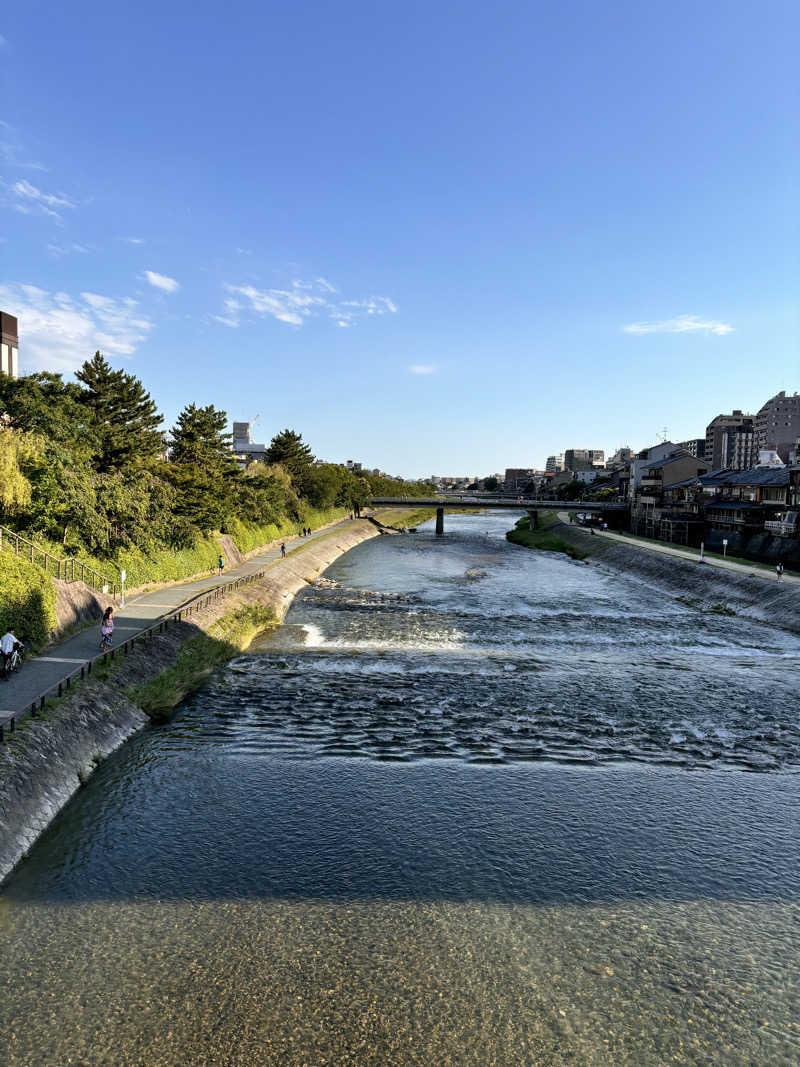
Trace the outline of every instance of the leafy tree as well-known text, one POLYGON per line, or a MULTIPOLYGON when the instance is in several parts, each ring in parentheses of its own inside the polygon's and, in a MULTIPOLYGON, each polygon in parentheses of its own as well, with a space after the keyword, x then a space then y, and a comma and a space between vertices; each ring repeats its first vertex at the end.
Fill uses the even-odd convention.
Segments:
POLYGON ((26 464, 41 452, 41 443, 38 438, 0 425, 0 516, 4 519, 19 512, 29 505, 31 500, 31 485, 23 470, 26 464))
POLYGON ((98 350, 91 361, 86 361, 75 376, 85 387, 80 394, 80 401, 91 414, 92 422, 99 440, 99 446, 95 456, 95 468, 102 473, 122 469, 136 462, 146 462, 157 457, 161 450, 160 417, 153 401, 138 378, 122 371, 114 371, 98 350))
POLYGON ((491 476, 484 479, 484 490, 493 492, 498 489, 498 480, 495 476, 491 476))
POLYGON ((98 508, 95 484, 97 478, 88 463, 76 464, 72 453, 61 444, 51 443, 31 467, 32 500, 25 517, 25 528, 64 545, 71 542, 95 552, 102 552, 109 546, 108 525, 98 508))
POLYGON ((100 445, 94 433, 91 415, 80 400, 82 390, 76 383, 63 383, 61 375, 45 372, 16 379, 0 375, 0 407, 15 429, 38 435, 49 443, 62 443, 77 457, 89 457, 100 445))
POLYGON ((290 474, 297 484, 307 470, 314 463, 314 456, 309 447, 303 441, 301 435, 289 429, 285 430, 274 436, 267 450, 266 459, 269 464, 278 464, 284 467, 290 474))

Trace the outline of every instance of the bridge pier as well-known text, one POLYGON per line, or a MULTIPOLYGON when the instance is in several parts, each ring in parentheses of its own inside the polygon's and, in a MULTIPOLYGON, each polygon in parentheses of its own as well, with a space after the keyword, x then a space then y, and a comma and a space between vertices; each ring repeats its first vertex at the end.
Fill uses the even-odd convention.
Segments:
POLYGON ((436 524, 435 533, 438 538, 444 535, 444 507, 438 507, 436 511, 436 524))
POLYGON ((538 510, 532 509, 528 511, 530 522, 530 529, 535 531, 538 527, 538 510))

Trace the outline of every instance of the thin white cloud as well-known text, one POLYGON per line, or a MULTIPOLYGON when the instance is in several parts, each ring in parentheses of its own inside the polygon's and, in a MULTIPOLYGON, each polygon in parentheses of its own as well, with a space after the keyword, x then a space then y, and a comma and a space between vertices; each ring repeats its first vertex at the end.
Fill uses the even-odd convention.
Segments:
POLYGON ((0 161, 8 167, 41 171, 47 170, 41 164, 28 158, 25 150, 19 139, 16 129, 10 124, 0 119, 0 161))
POLYGON ((735 328, 731 325, 720 321, 700 319, 696 316, 683 315, 672 319, 655 322, 638 322, 623 326, 623 332, 634 334, 669 333, 680 333, 693 332, 710 333, 721 336, 731 333, 735 328))
POLYGON ((436 373, 438 369, 437 364, 415 364, 409 366, 409 370, 412 374, 419 375, 428 375, 436 373))
POLYGON ((25 179, 14 182, 10 189, 12 198, 11 206, 20 213, 30 215, 34 214, 43 215, 61 221, 61 215, 59 209, 67 208, 72 209, 77 205, 64 195, 49 194, 44 192, 25 179))
POLYGON ((65 245, 59 245, 51 242, 47 247, 48 252, 55 257, 60 257, 68 255, 72 253, 84 254, 88 254, 91 249, 76 243, 65 245))
POLYGON ((180 287, 179 282, 172 278, 146 269, 143 274, 144 279, 152 286, 167 293, 175 293, 180 287))
POLYGON ((126 243, 137 246, 144 245, 145 243, 144 239, 137 237, 128 237, 121 239, 126 243))
POLYGON ((363 317, 397 312, 398 308, 392 300, 386 297, 372 297, 362 300, 339 301, 332 298, 339 291, 326 279, 318 276, 312 283, 297 279, 291 282, 290 288, 260 290, 251 285, 226 285, 225 290, 229 294, 224 303, 224 314, 215 316, 215 320, 231 327, 239 326, 243 312, 252 312, 260 316, 268 316, 290 325, 301 326, 309 318, 324 314, 342 328, 353 326, 363 317))
POLYGON ((0 304, 19 320, 21 362, 26 370, 46 370, 69 373, 76 369, 98 349, 110 356, 130 356, 147 337, 153 324, 139 312, 137 302, 130 298, 113 298, 86 291, 75 298, 64 292, 51 293, 31 285, 0 285, 0 304))

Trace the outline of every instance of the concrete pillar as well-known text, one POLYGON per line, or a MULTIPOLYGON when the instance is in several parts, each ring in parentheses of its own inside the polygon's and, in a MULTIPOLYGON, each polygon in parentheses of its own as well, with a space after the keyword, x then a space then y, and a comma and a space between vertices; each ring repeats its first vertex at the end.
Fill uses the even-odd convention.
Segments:
POLYGON ((528 514, 530 519, 530 529, 535 531, 538 527, 538 510, 529 510, 528 514))
POLYGON ((437 537, 443 536, 444 532, 444 507, 439 507, 436 511, 436 528, 435 532, 437 537))

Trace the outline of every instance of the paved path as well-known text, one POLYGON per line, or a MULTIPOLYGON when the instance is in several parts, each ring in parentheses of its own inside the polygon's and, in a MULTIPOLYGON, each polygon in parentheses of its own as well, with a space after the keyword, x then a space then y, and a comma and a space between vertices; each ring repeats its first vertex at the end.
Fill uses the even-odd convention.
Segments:
MULTIPOLYGON (((66 641, 50 647, 42 654, 25 662, 21 670, 8 680, 0 680, 0 720, 23 710, 48 688, 58 683, 71 670, 99 653, 99 621, 66 641)), ((115 644, 146 628, 161 616, 200 594, 239 577, 253 574, 280 557, 280 545, 253 557, 242 564, 204 578, 173 585, 126 599, 126 607, 115 609, 115 644)), ((286 538, 285 543, 290 550, 324 536, 332 530, 350 524, 350 520, 346 519, 303 538, 298 537, 286 538)))
MULTIPOLYGON (((661 554, 674 556, 697 563, 701 562, 699 555, 661 542, 646 542, 630 537, 594 528, 596 535, 636 548, 661 554)), ((740 563, 725 559, 719 559, 715 557, 705 556, 704 564, 721 569, 728 570, 787 584, 800 584, 800 578, 786 573, 780 580, 774 570, 755 567, 746 563, 740 563)), ((570 525, 568 512, 558 512, 559 519, 566 524, 570 525)))

